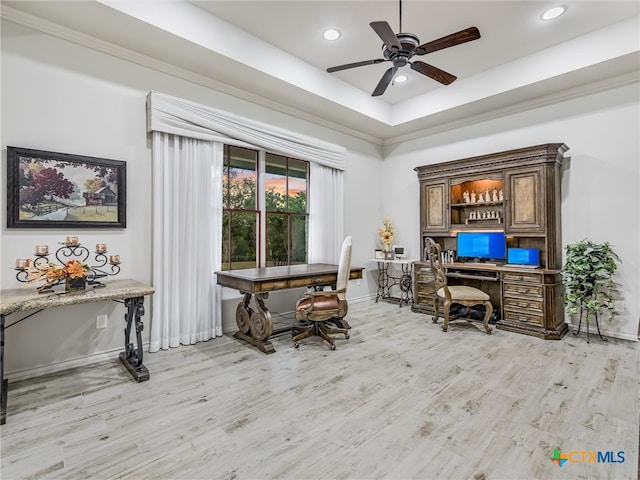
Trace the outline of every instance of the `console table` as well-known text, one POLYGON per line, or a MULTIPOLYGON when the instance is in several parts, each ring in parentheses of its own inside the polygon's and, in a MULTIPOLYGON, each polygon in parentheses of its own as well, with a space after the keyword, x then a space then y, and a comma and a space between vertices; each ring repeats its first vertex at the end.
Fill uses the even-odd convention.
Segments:
POLYGON ((33 288, 26 287, 0 291, 0 424, 6 423, 8 381, 4 377, 4 359, 5 329, 10 327, 48 308, 112 300, 125 304, 126 309, 125 318, 126 322, 125 333, 124 351, 119 354, 119 358, 136 381, 140 383, 149 379, 149 373, 146 367, 142 364, 143 354, 142 339, 143 323, 141 318, 144 314, 144 296, 154 294, 154 288, 134 280, 126 279, 124 280, 114 280, 106 283, 106 288, 88 288, 84 290, 72 291, 63 291, 48 293, 39 293, 33 288), (7 325, 4 324, 10 315, 20 312, 25 312, 35 310, 7 325), (131 330, 135 329, 136 342, 135 346, 130 340, 131 330))
POLYGON ((408 304, 413 303, 412 272, 414 260, 404 259, 387 260, 379 259, 372 259, 370 260, 378 263, 378 284, 376 298, 376 303, 380 299, 396 303, 401 307, 403 303, 408 304), (392 295, 392 287, 399 286, 399 296, 392 295), (399 276, 393 272, 393 265, 399 265, 400 269, 399 276), (392 269, 390 273, 390 266, 392 269))
MULTIPOLYGON (((269 339, 273 332, 273 324, 271 314, 264 303, 270 291, 306 287, 318 287, 330 285, 334 285, 337 279, 338 265, 324 264, 301 264, 297 265, 244 269, 216 272, 217 284, 239 290, 244 296, 236 308, 236 321, 239 330, 234 334, 235 338, 244 340, 254 345, 264 353, 274 353, 275 349, 269 339), (255 296, 255 311, 250 306, 251 296, 255 296)), ((351 267, 349 279, 361 279, 363 275, 363 267, 351 267)), ((345 319, 339 321, 340 328, 350 328, 345 319)))

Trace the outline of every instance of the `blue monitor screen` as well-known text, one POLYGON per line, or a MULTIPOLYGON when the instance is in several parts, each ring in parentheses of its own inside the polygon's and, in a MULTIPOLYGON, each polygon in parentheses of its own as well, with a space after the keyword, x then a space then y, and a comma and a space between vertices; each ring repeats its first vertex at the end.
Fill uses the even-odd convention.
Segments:
POLYGON ((540 262, 539 257, 539 250, 530 248, 508 248, 508 254, 507 259, 509 264, 539 266, 540 262))
POLYGON ((506 244, 506 240, 504 232, 459 232, 457 236, 457 256, 462 259, 501 260, 505 260, 506 244))

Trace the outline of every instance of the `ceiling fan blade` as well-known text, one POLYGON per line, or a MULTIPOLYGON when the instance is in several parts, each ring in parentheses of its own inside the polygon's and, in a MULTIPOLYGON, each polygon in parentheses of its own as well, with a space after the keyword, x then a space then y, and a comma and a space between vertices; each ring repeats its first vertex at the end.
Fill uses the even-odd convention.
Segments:
POLYGON ((374 59, 370 60, 341 65, 327 68, 327 72, 331 73, 338 71, 367 65, 376 64, 387 61, 388 60, 382 59, 374 59))
POLYGON ((422 55, 457 45, 478 39, 480 37, 480 33, 477 27, 470 27, 466 29, 443 37, 421 45, 415 49, 415 54, 422 55))
POLYGON ((386 21, 376 21, 369 24, 377 34, 382 40, 385 45, 390 49, 394 47, 398 50, 402 48, 395 34, 389 25, 386 21))
POLYGON ((419 61, 414 61, 411 65, 411 69, 412 69, 441 83, 447 85, 451 83, 457 79, 457 77, 438 68, 423 62, 419 61))
POLYGON ((372 94, 372 96, 379 96, 383 94, 388 86, 391 82, 394 76, 398 69, 396 66, 390 68, 385 72, 372 94))

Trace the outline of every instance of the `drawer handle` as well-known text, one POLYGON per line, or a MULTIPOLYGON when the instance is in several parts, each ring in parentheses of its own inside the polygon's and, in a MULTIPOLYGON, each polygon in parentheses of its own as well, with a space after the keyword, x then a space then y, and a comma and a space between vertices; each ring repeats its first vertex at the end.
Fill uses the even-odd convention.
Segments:
POLYGON ((524 294, 529 293, 530 290, 528 288, 524 289, 525 288, 520 288, 516 291, 518 291, 518 293, 524 294))
POLYGON ((525 308, 530 306, 530 303, 526 302, 524 303, 519 303, 518 305, 521 307, 525 308))
POLYGON ((519 320, 520 321, 525 323, 528 322, 528 318, 524 317, 520 317, 519 320))

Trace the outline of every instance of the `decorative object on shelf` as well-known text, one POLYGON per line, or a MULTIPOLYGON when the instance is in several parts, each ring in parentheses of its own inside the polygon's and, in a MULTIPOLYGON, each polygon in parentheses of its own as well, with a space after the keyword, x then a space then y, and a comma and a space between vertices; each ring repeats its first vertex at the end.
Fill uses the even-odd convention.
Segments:
POLYGON ((45 245, 38 245, 35 249, 35 261, 29 258, 17 259, 15 263, 16 279, 21 282, 29 284, 37 282, 44 282, 36 289, 41 293, 53 292, 53 287, 64 283, 65 291, 85 289, 87 284, 95 288, 107 286, 100 280, 110 276, 117 275, 120 271, 120 255, 107 256, 107 244, 101 243, 97 244, 93 259, 94 265, 87 263, 91 253, 88 248, 82 246, 77 236, 68 236, 60 248, 56 250, 55 257, 59 263, 54 263, 49 260, 49 248, 45 245))
POLYGON ((395 231, 393 226, 389 217, 388 216, 384 218, 384 222, 382 226, 379 230, 379 237, 383 244, 384 244, 384 248, 385 252, 390 252, 390 246, 393 241, 395 235, 395 231))
POLYGON ((470 203, 476 203, 476 194, 473 190, 470 195, 471 201, 470 203))
POLYGON ((603 341, 608 340, 600 334, 598 315, 609 312, 609 320, 613 320, 620 313, 616 310, 615 297, 618 293, 617 284, 612 280, 617 268, 617 263, 622 263, 608 242, 598 244, 588 240, 584 239, 580 241, 566 246, 566 260, 561 270, 561 274, 565 290, 565 303, 568 308, 569 315, 579 315, 579 321, 578 328, 574 335, 579 335, 584 315, 586 325, 587 343, 589 343, 589 322, 591 318, 595 319, 598 334, 603 341))
POLYGON ((498 197, 498 201, 502 202, 503 200, 504 202, 504 194, 502 189, 500 189, 499 192, 498 197))
POLYGON ((109 227, 126 228, 126 162, 122 161, 36 150, 7 146, 7 228, 51 228, 70 227, 79 228, 109 227))
POLYGON ((500 201, 498 193, 498 191, 495 187, 492 192, 492 200, 493 202, 497 202, 500 201))
POLYGON ((478 203, 484 203, 485 201, 483 193, 481 193, 483 192, 479 193, 478 199, 478 203))
POLYGON ((463 196, 464 203, 470 203, 470 196, 468 191, 464 191, 463 196))

